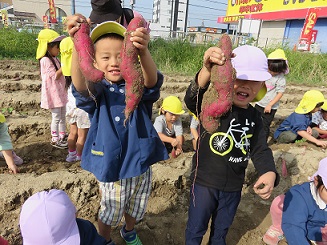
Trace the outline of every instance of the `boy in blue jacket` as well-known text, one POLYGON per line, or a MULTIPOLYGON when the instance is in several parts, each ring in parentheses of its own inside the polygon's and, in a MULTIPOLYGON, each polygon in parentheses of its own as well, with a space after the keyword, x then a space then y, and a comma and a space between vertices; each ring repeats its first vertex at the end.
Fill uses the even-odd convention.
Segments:
POLYGON ((277 196, 273 201, 271 205, 270 212, 272 220, 272 224, 262 239, 266 244, 273 245, 277 245, 285 236, 288 245, 310 245, 310 240, 316 242, 316 244, 327 244, 327 217, 326 213, 327 197, 326 182, 327 184, 327 158, 325 158, 320 161, 318 171, 311 177, 309 182, 293 186, 287 193, 277 196))
MULTIPOLYGON (((110 234, 112 226, 118 225, 124 215, 125 224, 121 230, 121 235, 127 244, 142 244, 134 229, 135 223, 143 217, 151 190, 152 175, 150 166, 159 161, 168 159, 168 154, 151 122, 151 115, 153 103, 160 98, 160 88, 163 82, 163 75, 159 73, 148 49, 149 35, 147 29, 142 27, 133 32, 132 39, 134 46, 139 49, 139 56, 144 78, 144 90, 142 99, 124 126, 125 93, 125 82, 121 75, 120 68, 120 52, 123 42, 125 28, 116 22, 108 21, 99 25, 92 31, 91 36, 95 49, 95 57, 94 66, 104 72, 105 77, 101 82, 93 83, 86 81, 80 70, 76 51, 73 52, 72 71, 73 90, 77 107, 87 111, 92 119, 90 127, 83 151, 81 166, 95 175, 99 182, 101 194, 101 203, 98 222, 100 235, 106 238, 108 244, 113 245, 110 234)), ((68 26, 69 32, 72 37, 79 26, 68 26)))

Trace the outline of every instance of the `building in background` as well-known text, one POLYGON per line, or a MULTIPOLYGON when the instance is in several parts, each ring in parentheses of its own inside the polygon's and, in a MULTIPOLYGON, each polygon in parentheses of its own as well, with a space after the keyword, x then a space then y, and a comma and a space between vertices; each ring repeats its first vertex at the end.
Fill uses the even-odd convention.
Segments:
POLYGON ((53 9, 49 7, 49 0, 0 0, 0 9, 4 9, 8 11, 8 20, 9 24, 17 27, 21 27, 25 24, 30 24, 43 25, 44 21, 51 22, 51 16, 55 14, 55 23, 61 24, 66 16, 71 14, 72 10, 72 6, 71 1, 65 0, 51 0, 52 5, 53 9))
MULTIPOLYGON (((37 23, 43 23, 43 16, 47 16, 50 21, 50 13, 49 4, 47 0, 12 0, 13 3, 15 16, 22 18, 27 15, 34 15, 34 21, 37 23)), ((54 0, 54 2, 56 17, 58 23, 62 23, 63 17, 67 17, 66 16, 71 14, 72 9, 71 5, 71 1, 67 0, 54 0)))
POLYGON ((164 38, 171 37, 175 38, 176 37, 184 37, 187 30, 187 26, 188 4, 189 0, 154 0, 153 5, 153 11, 151 25, 151 29, 153 32, 151 35, 155 37, 159 36, 164 38))
POLYGON ((314 45, 323 52, 327 52, 327 42, 325 42, 327 35, 327 2, 324 0, 283 0, 278 1, 274 0, 257 0, 253 1, 243 0, 228 0, 228 5, 226 13, 226 16, 218 17, 218 23, 224 23, 238 26, 237 38, 236 42, 243 43, 245 39, 251 38, 255 40, 259 47, 269 47, 279 45, 283 45, 292 48, 296 47, 298 45, 302 29, 308 12, 310 8, 319 8, 318 18, 315 24, 312 40, 314 45), (251 23, 249 26, 249 32, 241 32, 243 19, 252 20, 256 24, 258 20, 261 21, 259 32, 252 32, 251 23))

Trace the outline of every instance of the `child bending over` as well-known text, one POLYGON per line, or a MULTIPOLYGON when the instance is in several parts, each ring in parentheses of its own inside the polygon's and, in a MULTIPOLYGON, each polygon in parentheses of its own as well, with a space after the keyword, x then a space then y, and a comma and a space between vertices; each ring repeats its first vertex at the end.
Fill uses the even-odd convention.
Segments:
POLYGON ((182 148, 184 141, 182 122, 180 116, 186 112, 182 108, 182 104, 180 100, 175 96, 169 96, 164 99, 161 107, 159 110, 159 116, 155 118, 154 127, 158 133, 161 140, 165 145, 168 151, 168 152, 172 152, 172 157, 178 156, 183 152, 182 148))

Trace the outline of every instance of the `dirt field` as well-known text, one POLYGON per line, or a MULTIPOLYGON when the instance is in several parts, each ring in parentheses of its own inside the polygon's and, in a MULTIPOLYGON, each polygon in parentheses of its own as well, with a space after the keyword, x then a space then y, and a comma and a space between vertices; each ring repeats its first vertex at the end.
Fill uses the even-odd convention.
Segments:
MULTIPOLYGON (((46 189, 57 188, 65 190, 77 207, 79 217, 88 219, 96 224, 99 201, 97 182, 93 175, 81 169, 78 162, 74 163, 64 162, 67 152, 50 146, 50 112, 40 109, 40 82, 37 62, 2 60, 0 64, 0 110, 5 111, 10 132, 17 154, 24 159, 24 164, 19 167, 20 174, 16 175, 9 174, 5 162, 0 159, 0 235, 8 239, 12 245, 21 244, 21 238, 18 225, 20 209, 24 201, 31 195, 38 191, 46 189)), ((153 166, 153 189, 145 217, 136 227, 143 244, 147 245, 184 244, 184 233, 187 216, 190 183, 189 178, 192 153, 188 127, 188 115, 183 116, 186 142, 183 154, 178 158, 158 163, 153 166)), ((281 178, 280 184, 274 191, 273 196, 268 200, 263 200, 254 194, 252 187, 257 176, 252 165, 249 166, 243 190, 242 200, 233 224, 229 232, 227 241, 228 245, 246 245, 263 244, 262 237, 270 224, 269 208, 273 197, 285 192, 292 185, 306 181, 308 177, 314 173, 320 160, 326 156, 326 151, 311 144, 305 143, 299 143, 291 145, 279 145, 269 142, 273 151, 277 169, 281 175, 281 161, 286 160, 288 175, 281 178)), ((308 90, 308 87, 288 86, 280 108, 277 113, 272 130, 289 114, 294 110, 304 92, 308 90)), ((160 100, 155 104, 154 117, 163 98, 173 93, 182 99, 191 78, 178 76, 165 77, 160 100)), ((113 238, 118 245, 124 244, 119 235, 120 225, 113 232, 113 238)), ((206 234, 203 244, 208 243, 206 234)), ((323 91, 322 88, 314 88, 323 91)), ((283 240, 282 245, 287 243, 283 240)))

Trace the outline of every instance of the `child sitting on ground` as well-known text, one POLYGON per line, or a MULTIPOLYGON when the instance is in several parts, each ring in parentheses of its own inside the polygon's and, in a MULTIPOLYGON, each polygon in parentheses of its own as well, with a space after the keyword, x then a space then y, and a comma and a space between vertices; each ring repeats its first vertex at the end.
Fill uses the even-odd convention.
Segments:
POLYGON ((74 245, 106 245, 105 239, 99 235, 94 225, 90 221, 78 218, 76 218, 77 212, 75 207, 66 193, 61 190, 53 189, 51 190, 38 192, 28 198, 24 203, 21 210, 19 224, 24 245, 47 244, 74 245))
POLYGON ((326 216, 327 194, 326 186, 327 180, 327 158, 325 158, 320 161, 318 171, 310 178, 310 182, 307 182, 291 187, 287 193, 277 196, 273 201, 270 208, 272 223, 268 230, 263 237, 264 242, 269 245, 276 245, 283 239, 285 234, 288 245, 301 245, 310 244, 309 240, 315 241, 317 245, 327 244, 327 221, 326 216))
POLYGON ((10 136, 8 132, 8 127, 6 123, 6 120, 4 115, 0 113, 0 156, 4 158, 9 169, 11 173, 17 174, 18 170, 17 165, 19 165, 23 164, 23 160, 18 156, 16 154, 13 150, 13 147, 10 136))
POLYGON ((312 118, 312 129, 317 131, 319 134, 319 138, 323 139, 327 138, 327 101, 325 101, 323 105, 321 107, 320 111, 313 113, 312 118))
POLYGON ((172 153, 172 157, 178 156, 183 152, 182 147, 184 142, 182 122, 180 116, 186 112, 182 108, 182 104, 180 100, 175 96, 169 96, 164 99, 161 107, 159 110, 159 116, 155 118, 154 127, 158 133, 161 140, 165 145, 167 150, 172 153))
POLYGON ((304 95, 299 104, 293 113, 288 116, 281 124, 277 129, 274 134, 274 139, 279 143, 292 143, 298 140, 304 139, 316 144, 317 146, 326 147, 327 145, 327 141, 318 140, 319 133, 310 127, 312 120, 312 113, 319 111, 325 100, 323 95, 320 91, 316 90, 308 90, 304 95))

